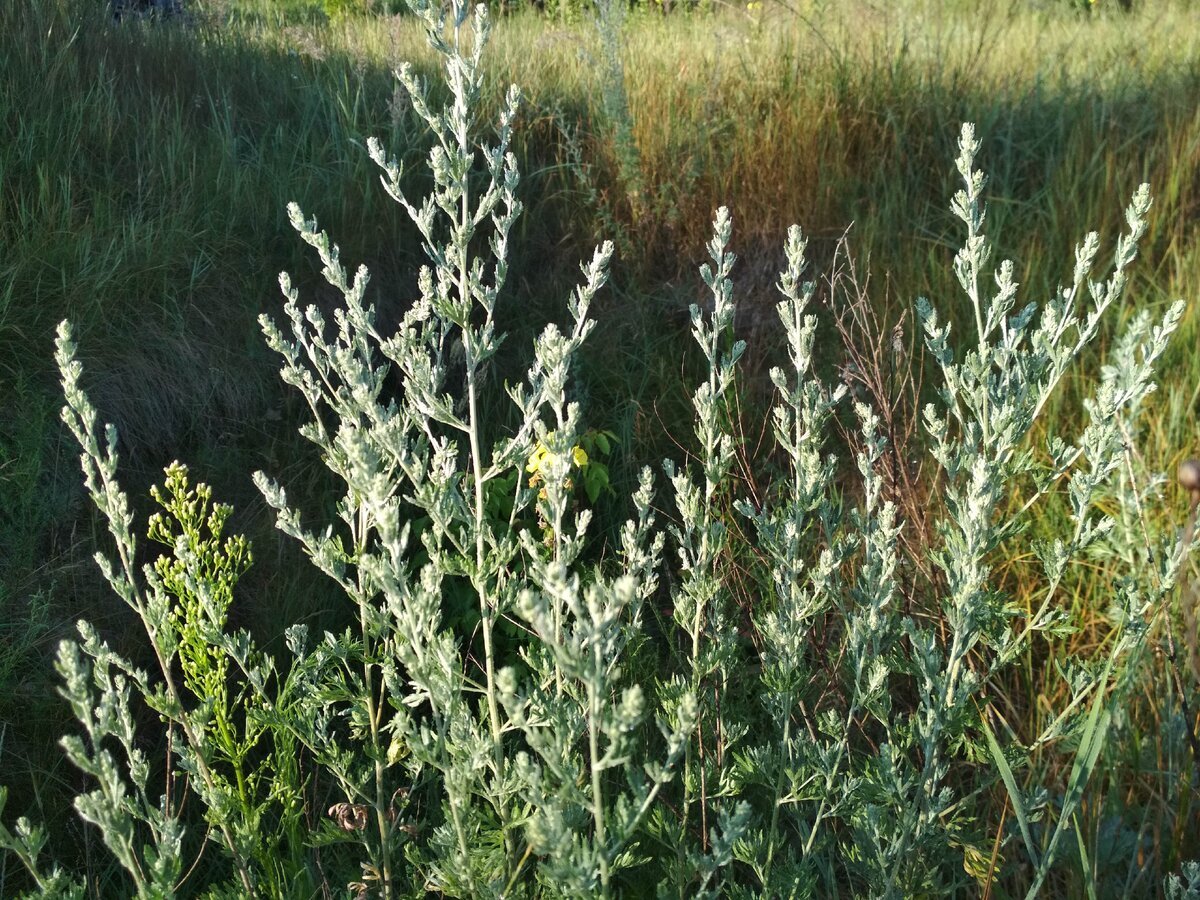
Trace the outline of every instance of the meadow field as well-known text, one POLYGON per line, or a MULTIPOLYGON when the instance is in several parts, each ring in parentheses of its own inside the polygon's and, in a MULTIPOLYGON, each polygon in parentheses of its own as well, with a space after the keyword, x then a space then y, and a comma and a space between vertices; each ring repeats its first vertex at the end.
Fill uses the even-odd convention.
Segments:
POLYGON ((1200 448, 1200 14, 1189 0, 947 0, 495 5, 474 95, 444 82, 474 42, 430 46, 426 20, 392 3, 194 0, 180 20, 111 19, 100 0, 10 0, 0 5, 0 840, 0 891, 89 896, 1200 896, 1200 663, 1190 547, 1200 486, 1175 477, 1200 448), (456 169, 457 114, 435 111, 465 95, 472 141, 510 141, 515 188, 477 152, 456 169), (109 489, 105 440, 87 444, 97 422, 115 424, 129 522, 109 489), (233 512, 216 522, 174 469, 156 504, 150 491, 174 459, 233 512), (304 216, 337 242, 345 268, 371 270, 361 317, 354 288, 304 216), (127 583, 146 586, 119 598, 92 559, 115 553, 127 583), (404 62, 427 89, 432 123, 395 71, 404 62), (99 636, 74 655, 58 649, 83 618, 99 636), (414 214, 432 191, 446 220, 426 233, 414 214), (98 783, 116 818, 71 807, 98 783), (118 792, 100 747, 127 773, 133 786, 118 792), (44 847, 14 825, 20 816, 44 827, 44 847), (178 526, 143 540, 156 510, 178 526), (429 654, 455 675, 444 682, 425 671, 429 654), (442 168, 425 165, 441 136, 442 168))

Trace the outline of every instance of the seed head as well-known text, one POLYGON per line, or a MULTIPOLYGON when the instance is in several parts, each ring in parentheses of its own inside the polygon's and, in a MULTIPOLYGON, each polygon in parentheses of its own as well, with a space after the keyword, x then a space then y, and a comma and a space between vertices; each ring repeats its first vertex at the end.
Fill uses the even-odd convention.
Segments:
POLYGON ((1177 473, 1177 477, 1181 486, 1190 492, 1195 493, 1200 491, 1200 460, 1194 459, 1189 459, 1180 464, 1177 473))

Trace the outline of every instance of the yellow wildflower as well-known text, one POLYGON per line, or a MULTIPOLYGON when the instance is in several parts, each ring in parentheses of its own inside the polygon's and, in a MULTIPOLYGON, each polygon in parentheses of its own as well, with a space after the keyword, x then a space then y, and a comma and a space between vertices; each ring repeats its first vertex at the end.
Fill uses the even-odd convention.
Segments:
MULTIPOLYGON (((539 478, 544 478, 544 472, 557 463, 557 456, 548 449, 543 443, 539 443, 530 456, 527 463, 526 470, 532 476, 530 480, 531 484, 536 484, 539 478)), ((577 468, 582 468, 588 466, 589 458, 585 450, 580 445, 575 445, 570 452, 572 465, 577 468)))

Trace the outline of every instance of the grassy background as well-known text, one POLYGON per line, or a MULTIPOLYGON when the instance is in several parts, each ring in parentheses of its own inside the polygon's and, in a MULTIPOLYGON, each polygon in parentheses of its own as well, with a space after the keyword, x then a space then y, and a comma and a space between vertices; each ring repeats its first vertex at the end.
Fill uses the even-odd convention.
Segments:
MULTIPOLYGON (((560 311, 561 297, 592 242, 612 235, 621 250, 580 375, 590 425, 619 433, 618 484, 642 462, 678 452, 673 435, 685 434, 694 360, 686 356, 686 305, 702 296, 696 271, 716 205, 732 208, 751 388, 773 349, 768 317, 787 225, 804 225, 818 268, 828 268, 845 230, 876 307, 890 316, 922 294, 948 309, 959 296, 949 264, 959 240, 948 211, 959 122, 977 122, 990 189, 989 231, 1033 299, 1069 276, 1072 246, 1090 228, 1111 239, 1133 188, 1148 180, 1156 202, 1124 314, 1200 294, 1200 22, 1188 0, 1145 2, 1128 14, 1101 0, 1089 15, 1062 3, 802 2, 726 7, 710 14, 629 16, 613 58, 587 15, 511 14, 496 25, 489 104, 513 81, 526 95, 517 139, 527 211, 515 235, 506 350, 519 365, 526 336, 560 311)), ((373 273, 373 298, 386 322, 412 297, 419 245, 377 183, 363 147, 373 134, 411 164, 410 186, 420 192, 423 135, 389 73, 401 59, 429 67, 422 36, 406 17, 327 15, 317 3, 204 2, 188 25, 109 24, 98 2, 12 0, 0 5, 0 547, 0 765, 13 791, 8 814, 28 813, 62 836, 61 854, 94 852, 61 801, 78 780, 46 750, 66 726, 52 690, 51 649, 79 615, 119 638, 127 619, 101 587, 89 557, 104 541, 83 501, 74 449, 61 435, 51 348, 55 323, 73 319, 93 401, 121 429, 125 484, 135 497, 176 456, 239 510, 232 526, 255 537, 257 563, 246 580, 239 622, 270 638, 280 622, 334 623, 337 608, 324 584, 308 578, 294 548, 276 538, 248 473, 265 468, 296 491, 321 496, 323 467, 293 434, 303 411, 279 383, 254 319, 281 306, 274 276, 289 269, 305 297, 327 302, 316 268, 286 223, 285 203, 295 200, 373 273)), ((1196 791, 1165 675, 1153 670, 1088 804, 1091 879, 1068 852, 1064 885, 1103 881, 1154 893, 1161 874, 1200 854, 1196 791)), ((1166 472, 1197 447, 1198 319, 1193 303, 1167 361, 1141 452, 1166 472)), ((1010 690, 1017 732, 1030 736, 1055 698, 1046 695, 1047 659, 1031 659, 1010 690)), ((1102 618, 1108 604, 1080 582, 1072 600, 1081 621, 1102 618)), ((1079 391, 1070 385, 1050 419, 1069 433, 1079 420, 1079 391)), ((1020 591, 1023 560, 1004 569, 1020 591)))

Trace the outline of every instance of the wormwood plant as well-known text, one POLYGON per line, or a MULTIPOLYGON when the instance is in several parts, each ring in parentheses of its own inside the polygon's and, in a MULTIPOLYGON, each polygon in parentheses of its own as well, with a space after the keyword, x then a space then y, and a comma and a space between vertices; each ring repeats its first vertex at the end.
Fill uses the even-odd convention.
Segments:
POLYGON ((859 403, 863 450, 857 461, 865 499, 848 514, 827 494, 834 463, 820 456, 821 427, 836 399, 804 377, 811 369, 815 319, 801 315, 813 288, 799 285, 804 241, 796 230, 790 235, 780 314, 788 334, 795 384, 778 368, 771 373, 784 401, 775 410, 776 439, 789 458, 792 476, 783 502, 771 511, 743 504, 769 557, 777 604, 759 623, 763 642, 763 699, 775 723, 774 739, 746 751, 739 767, 744 783, 766 788, 772 809, 766 830, 745 844, 745 855, 763 885, 784 892, 834 891, 848 876, 872 895, 903 896, 955 888, 954 856, 971 872, 986 862, 974 836, 973 813, 961 798, 999 778, 1016 814, 1033 897, 1039 890, 1076 811, 1120 698, 1143 649, 1147 624, 1176 580, 1179 558, 1169 540, 1150 536, 1130 447, 1138 405, 1153 388, 1152 368, 1183 312, 1177 303, 1155 327, 1145 312, 1134 318, 1086 408, 1092 422, 1073 444, 1055 436, 1039 454, 1024 439, 1067 369, 1095 336, 1102 316, 1121 296, 1150 203, 1143 185, 1125 215, 1130 232, 1117 240, 1113 271, 1104 282, 1089 278, 1100 243, 1094 232, 1078 247, 1072 284, 1045 303, 1016 310, 1011 261, 1000 263, 991 293, 983 286, 991 248, 982 233, 984 175, 973 168, 978 145, 971 126, 963 126, 957 167, 965 182, 952 205, 968 236, 953 265, 977 326, 969 349, 960 357, 929 301, 917 304, 927 346, 942 375, 939 401, 925 407, 924 420, 946 507, 932 561, 937 574, 905 612, 900 609, 898 524, 894 504, 882 502, 879 460, 884 449, 875 413, 859 403), (1035 736, 1002 749, 992 726, 1005 723, 990 690, 1007 666, 1039 635, 1052 636, 1072 628, 1056 602, 1071 563, 1086 554, 1116 554, 1128 565, 1114 583, 1113 631, 1106 656, 1069 670, 1070 703, 1035 736), (1039 605, 1022 610, 997 586, 992 561, 1020 536, 1031 510, 1065 481, 1074 531, 1034 550, 1044 571, 1039 605), (1012 764, 1055 742, 1075 743, 1074 759, 1055 822, 1040 822, 1050 798, 1044 785, 1022 786, 1012 764), (836 698, 800 718, 808 733, 793 727, 814 693, 810 635, 831 616, 842 626, 829 664, 841 675, 836 698), (1096 510, 1102 497, 1127 512, 1125 525, 1096 510))
MULTIPOLYGON (((788 363, 775 369, 774 439, 786 473, 761 505, 735 497, 731 403, 744 344, 733 339, 732 219, 718 210, 704 276, 712 309, 692 309, 692 331, 709 373, 695 393, 695 458, 665 465, 673 522, 660 528, 653 471, 643 471, 615 546, 603 557, 593 550, 591 513, 576 502, 589 431, 568 389, 571 361, 592 331, 588 305, 605 283, 612 246, 598 247, 567 304, 569 323, 543 329, 523 381, 505 386, 513 427, 495 424, 497 317, 520 178, 508 146, 519 94, 510 90, 491 144, 474 140, 488 15, 414 5, 443 61, 453 100, 437 110, 409 67, 397 73, 433 138, 431 195, 414 203, 402 193, 400 167, 375 140, 368 146, 387 190, 417 224, 427 257, 417 298, 392 335, 378 331, 363 268, 350 275, 330 238, 294 205, 288 215, 344 301, 329 321, 281 276, 286 327, 263 316, 262 330, 312 414, 303 431, 343 486, 335 522, 312 522, 265 473, 254 476, 281 527, 345 593, 357 623, 338 635, 286 629, 287 658, 276 662, 226 625, 250 548, 224 532, 230 513, 178 465, 169 467, 148 536, 170 551, 143 568, 129 501, 116 484, 117 436, 87 402, 68 326, 58 336, 66 421, 80 444, 87 489, 109 524, 117 555, 97 557, 104 576, 146 629, 154 675, 119 655, 87 624, 58 651, 64 694, 84 729, 62 747, 97 787, 76 800, 140 896, 307 896, 330 887, 357 896, 930 896, 992 878, 989 863, 1034 897, 1078 830, 1079 805, 1183 556, 1148 524, 1155 490, 1131 450, 1155 364, 1182 312, 1134 316, 1088 402, 1085 432, 1032 447, 1027 435, 1121 296, 1150 204, 1144 187, 1135 194, 1107 277, 1092 277, 1100 242, 1093 233, 1077 248, 1072 282, 1045 302, 1018 306, 1011 262, 992 272, 974 130, 963 127, 957 166, 965 184, 952 203, 967 237, 953 264, 975 327, 959 349, 931 301, 918 303, 926 345, 941 378, 923 419, 944 505, 927 566, 905 558, 896 506, 884 499, 879 416, 863 403, 853 408, 862 436, 855 484, 840 486, 823 435, 846 391, 822 385, 812 365, 816 326, 801 230, 789 231, 779 307, 788 363), (1063 665, 1067 702, 1030 735, 1010 724, 996 689, 1017 657, 1073 628, 1060 597, 1083 561, 1105 560, 1113 606, 1103 654, 1063 665), (1070 506, 1071 532, 1034 547, 1041 570, 1036 606, 1020 606, 1004 588, 995 566, 1020 548, 1031 516, 1056 491, 1070 506), (730 514, 751 523, 760 595, 745 623, 732 599, 730 514), (1069 760, 1065 785, 1030 783, 1034 760, 1053 753, 1069 760), (167 764, 159 771, 143 748, 154 721, 165 729, 167 764), (1007 831, 986 818, 985 797, 1002 791, 1013 814, 1007 831), (450 616, 449 599, 470 596, 473 619, 450 616), (654 624, 643 613, 649 601, 671 615, 654 624)), ((81 895, 81 884, 39 862, 46 836, 25 820, 0 835, 45 894, 81 895)))

